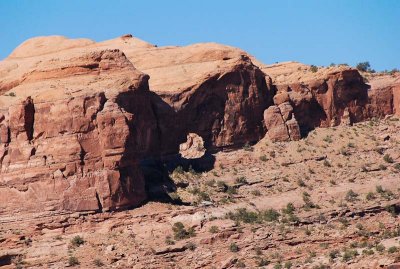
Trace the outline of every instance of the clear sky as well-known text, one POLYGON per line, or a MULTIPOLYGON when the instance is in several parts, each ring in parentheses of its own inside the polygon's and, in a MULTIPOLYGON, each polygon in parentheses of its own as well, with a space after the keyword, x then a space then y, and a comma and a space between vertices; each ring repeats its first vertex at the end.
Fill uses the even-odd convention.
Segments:
POLYGON ((277 0, 273 1, 263 0, 153 0, 130 1, 114 0, 105 1, 101 0, 0 0, 0 59, 4 58, 17 46, 26 39, 36 36, 51 35, 62 35, 72 38, 84 37, 99 41, 114 38, 123 34, 130 33, 139 38, 159 46, 168 45, 184 45, 200 42, 217 42, 242 48, 266 63, 294 60, 308 64, 325 65, 332 63, 346 63, 353 65, 362 61, 369 61, 372 68, 379 70, 400 68, 400 0, 277 0))

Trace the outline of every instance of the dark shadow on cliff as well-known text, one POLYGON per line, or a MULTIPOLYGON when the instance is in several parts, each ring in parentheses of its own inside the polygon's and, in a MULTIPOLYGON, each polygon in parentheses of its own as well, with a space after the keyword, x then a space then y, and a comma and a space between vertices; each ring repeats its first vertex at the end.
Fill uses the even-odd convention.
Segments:
POLYGON ((170 176, 175 169, 180 169, 186 172, 190 172, 194 174, 209 171, 214 168, 215 158, 212 154, 206 153, 203 157, 196 159, 186 159, 180 156, 180 154, 167 156, 160 159, 146 159, 141 161, 140 166, 143 172, 145 180, 145 186, 148 197, 148 201, 154 201, 184 205, 189 205, 188 203, 184 203, 180 200, 173 197, 169 194, 176 192, 178 187, 188 187, 183 185, 180 186, 176 184, 170 176))

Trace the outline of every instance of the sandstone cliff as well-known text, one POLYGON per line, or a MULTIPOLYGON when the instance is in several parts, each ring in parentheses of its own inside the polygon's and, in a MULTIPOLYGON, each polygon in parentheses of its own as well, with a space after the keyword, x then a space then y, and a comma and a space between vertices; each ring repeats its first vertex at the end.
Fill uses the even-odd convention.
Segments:
POLYGON ((42 37, 29 40, 20 46, 5 60, 0 63, 0 193, 0 213, 51 211, 104 211, 139 205, 146 200, 145 180, 138 162, 144 159, 179 153, 179 145, 186 141, 187 135, 200 136, 206 150, 217 150, 257 142, 267 134, 274 141, 298 140, 313 128, 349 124, 369 118, 398 112, 399 99, 397 86, 392 83, 378 93, 368 92, 369 87, 357 70, 347 67, 322 68, 313 73, 308 66, 296 63, 264 65, 243 51, 227 46, 212 43, 200 44, 183 47, 158 47, 127 35, 111 40, 97 43, 86 39, 72 40, 61 37, 42 37), (388 102, 383 108, 377 104, 388 102))
MULTIPOLYGON (((5 93, 1 98, 1 173, 0 198, 1 212, 67 210, 72 211, 93 210, 97 211, 115 209, 126 206, 137 205, 145 199, 144 183, 135 154, 134 137, 130 129, 141 120, 122 108, 118 102, 122 95, 129 95, 130 102, 142 105, 146 100, 134 97, 148 91, 148 76, 136 70, 122 52, 117 50, 91 50, 79 48, 66 50, 51 52, 37 56, 16 52, 12 55, 24 55, 23 59, 11 57, 1 63, 0 67, 2 75, 0 82, 0 92, 5 93)), ((43 42, 53 42, 47 39, 43 42)))
POLYGON ((299 125, 301 131, 303 136, 316 127, 321 127, 336 126, 347 121, 349 117, 351 123, 358 122, 367 118, 365 108, 368 103, 368 92, 369 86, 365 83, 363 78, 357 70, 344 66, 338 66, 311 70, 310 66, 294 62, 290 62, 271 65, 264 65, 260 64, 263 71, 271 76, 274 84, 277 88, 277 93, 274 97, 274 104, 278 106, 284 103, 289 103, 293 108, 293 113, 299 125))
POLYGON ((145 183, 139 165, 139 159, 179 153, 179 144, 184 142, 188 133, 196 133, 203 138, 208 149, 241 145, 248 142, 256 142, 264 136, 263 111, 272 103, 273 91, 270 82, 265 80, 265 76, 243 52, 229 47, 211 44, 169 48, 159 48, 128 36, 97 44, 86 40, 70 40, 59 37, 35 38, 24 43, 0 64, 0 96, 1 124, 1 172, 0 203, 2 212, 7 213, 18 211, 102 211, 137 205, 146 200, 145 183), (154 91, 149 91, 148 76, 137 70, 134 66, 138 66, 152 77, 154 91))

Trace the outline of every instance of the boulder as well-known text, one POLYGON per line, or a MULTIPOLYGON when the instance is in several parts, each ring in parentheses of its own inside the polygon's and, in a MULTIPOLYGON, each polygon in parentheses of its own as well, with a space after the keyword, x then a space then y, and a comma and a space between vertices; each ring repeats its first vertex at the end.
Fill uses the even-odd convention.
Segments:
POLYGON ((196 134, 194 133, 189 133, 187 136, 187 141, 184 143, 180 144, 180 148, 179 151, 182 157, 188 159, 193 159, 200 158, 204 155, 206 150, 204 147, 204 142, 202 138, 196 134))

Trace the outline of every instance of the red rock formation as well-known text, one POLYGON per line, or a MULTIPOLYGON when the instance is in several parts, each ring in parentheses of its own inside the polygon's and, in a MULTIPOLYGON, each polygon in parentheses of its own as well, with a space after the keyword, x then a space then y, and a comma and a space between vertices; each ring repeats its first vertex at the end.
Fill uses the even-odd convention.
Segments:
POLYGON ((270 78, 263 73, 258 67, 253 64, 246 52, 227 46, 212 43, 198 44, 182 47, 154 47, 148 44, 138 43, 136 38, 125 37, 99 43, 98 46, 107 48, 116 47, 124 51, 132 63, 140 70, 150 75, 150 89, 161 97, 164 104, 158 100, 154 106, 155 112, 159 117, 159 126, 162 140, 161 147, 164 152, 176 152, 177 146, 185 141, 187 134, 191 132, 198 134, 204 139, 207 148, 218 148, 241 145, 250 142, 256 142, 264 136, 265 132, 263 125, 263 111, 271 104, 274 93, 270 78), (169 136, 172 127, 174 131, 174 136, 169 136))
MULTIPOLYGON (((217 44, 200 44, 184 47, 169 47, 159 48, 126 34, 120 38, 98 43, 87 40, 70 40, 60 37, 37 38, 25 42, 0 64, 0 146, 0 212, 63 210, 72 211, 100 211, 138 205, 146 199, 145 184, 139 163, 141 159, 178 153, 179 147, 189 133, 195 133, 202 138, 206 149, 219 149, 258 141, 267 133, 273 141, 299 140, 301 129, 304 133, 318 126, 328 126, 359 121, 369 116, 368 107, 367 87, 357 70, 345 67, 324 69, 314 73, 307 71, 309 67, 297 64, 264 66, 241 50, 217 44), (265 74, 270 72, 274 81, 265 74), (136 68, 151 76, 139 72, 136 68)), ((393 99, 381 110, 372 108, 374 115, 398 111, 399 89, 393 86, 388 94, 393 99)), ((371 97, 369 106, 377 107, 380 101, 371 97)))
POLYGON ((293 112, 303 134, 317 127, 326 127, 339 125, 343 120, 347 121, 356 122, 363 120, 367 117, 366 108, 368 101, 368 85, 364 83, 364 80, 357 70, 346 67, 323 68, 315 73, 310 71, 308 66, 295 63, 285 63, 269 66, 262 65, 261 69, 271 75, 277 88, 277 93, 274 97, 274 104, 279 105, 285 102, 289 102, 293 108, 293 112), (345 119, 342 119, 346 113, 345 119))
POLYGON ((292 140, 295 141, 301 139, 300 129, 296 119, 293 114, 293 109, 289 102, 285 102, 278 106, 274 105, 265 110, 264 115, 264 122, 266 126, 269 138, 275 142, 280 142, 292 140))
POLYGON ((400 73, 396 73, 391 75, 379 75, 381 74, 370 75, 368 79, 371 86, 371 89, 368 94, 369 98, 368 111, 368 117, 383 117, 390 114, 400 115, 400 73))
MULTIPOLYGON (((123 110, 118 103, 119 97, 124 94, 148 91, 147 83, 148 77, 137 71, 120 51, 101 50, 95 51, 76 50, 71 53, 59 53, 51 54, 51 61, 42 56, 42 61, 47 61, 23 74, 25 79, 11 89, 16 92, 16 97, 7 97, 12 104, 8 108, 3 106, 1 121, 1 150, 0 154, 1 170, 0 200, 1 212, 62 210, 73 211, 99 211, 137 205, 145 200, 144 180, 138 165, 138 160, 132 140, 131 126, 141 121, 133 114, 123 110), (32 97, 23 98, 26 91, 30 93, 32 97), (56 64, 50 64, 56 59, 56 64)), ((25 63, 24 69, 32 62, 32 58, 23 58, 16 60, 9 59, 5 61, 5 66, 15 61, 25 63)), ((20 70, 13 69, 0 83, 5 86, 4 81, 11 80, 20 70)), ((130 102, 136 103, 137 99, 130 102)))
POLYGON ((174 83, 157 91, 158 95, 149 91, 148 76, 137 71, 124 53, 113 48, 125 48, 112 41, 96 44, 86 40, 73 42, 58 38, 40 38, 28 41, 22 45, 7 59, 0 64, 0 73, 5 75, 0 79, 0 107, 4 114, 0 117, 1 163, 0 210, 8 213, 19 210, 30 211, 64 210, 71 211, 100 211, 138 205, 146 199, 144 181, 139 164, 139 159, 171 153, 178 153, 179 146, 188 132, 195 132, 203 138, 208 148, 236 146, 249 142, 255 142, 264 137, 263 112, 272 102, 273 93, 270 81, 265 81, 265 75, 240 51, 227 47, 216 45, 192 48, 159 49, 127 36, 120 39, 135 48, 130 52, 130 59, 143 68, 145 63, 155 65, 162 60, 165 67, 163 72, 150 72, 155 81, 160 81, 158 75, 167 73, 170 77, 164 83, 175 80, 176 65, 187 70, 179 89, 174 83), (149 61, 141 61, 139 56, 151 51, 149 61), (191 61, 187 62, 187 56, 192 56, 191 61), (35 52, 37 46, 41 50, 35 52))

